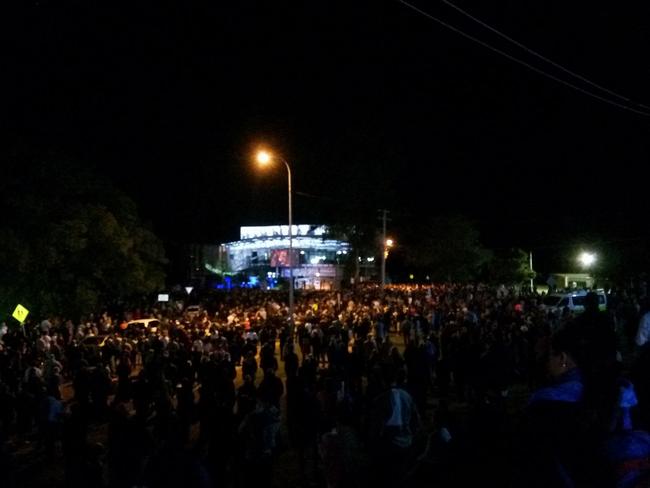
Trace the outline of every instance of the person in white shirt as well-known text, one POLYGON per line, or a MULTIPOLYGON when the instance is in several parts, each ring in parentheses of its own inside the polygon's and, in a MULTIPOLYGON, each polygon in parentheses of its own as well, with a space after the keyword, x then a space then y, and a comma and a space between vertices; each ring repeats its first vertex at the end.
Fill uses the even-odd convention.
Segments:
POLYGON ((246 341, 250 340, 257 344, 258 340, 258 336, 256 332, 252 330, 249 330, 244 336, 244 337, 246 341))
POLYGON ((52 328, 52 324, 51 323, 47 318, 40 323, 40 328, 42 332, 47 334, 50 330, 52 328))

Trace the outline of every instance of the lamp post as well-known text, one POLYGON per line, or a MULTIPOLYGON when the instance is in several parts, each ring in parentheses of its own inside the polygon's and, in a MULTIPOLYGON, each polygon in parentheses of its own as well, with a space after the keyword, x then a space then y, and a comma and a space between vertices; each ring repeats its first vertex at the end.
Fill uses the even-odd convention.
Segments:
POLYGON ((291 169, 287 161, 283 158, 272 154, 263 150, 258 151, 256 159, 261 166, 267 166, 273 162, 273 160, 280 160, 285 166, 287 170, 288 180, 288 213, 289 235, 289 315, 290 315, 289 319, 291 327, 291 334, 294 333, 294 292, 293 267, 292 216, 292 178, 291 169))

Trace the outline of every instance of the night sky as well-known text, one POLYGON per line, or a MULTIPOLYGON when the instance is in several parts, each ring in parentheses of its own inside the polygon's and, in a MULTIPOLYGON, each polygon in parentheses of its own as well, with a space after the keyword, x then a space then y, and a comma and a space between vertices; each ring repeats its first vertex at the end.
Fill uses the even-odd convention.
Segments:
MULTIPOLYGON (((331 222, 345 216, 375 219, 378 207, 392 210, 392 234, 443 213, 460 212, 476 220, 486 244, 495 247, 517 245, 549 255, 570 241, 593 238, 628 241, 647 236, 647 178, 640 176, 648 159, 650 118, 620 109, 563 86, 455 34, 395 1, 261 2, 169 1, 89 2, 85 0, 8 1, 3 19, 7 57, 3 55, 2 128, 5 148, 18 145, 79 160, 107 176, 138 203, 141 214, 167 242, 217 242, 237 238, 239 225, 286 222, 286 175, 282 169, 264 175, 254 168, 250 156, 260 142, 282 153, 293 165, 295 223, 331 222)), ((644 2, 522 1, 483 2, 460 0, 456 4, 521 42, 591 80, 642 104, 650 105, 650 9, 644 2)), ((620 101, 538 60, 474 24, 438 0, 413 0, 414 5, 523 60, 602 96, 620 101)))

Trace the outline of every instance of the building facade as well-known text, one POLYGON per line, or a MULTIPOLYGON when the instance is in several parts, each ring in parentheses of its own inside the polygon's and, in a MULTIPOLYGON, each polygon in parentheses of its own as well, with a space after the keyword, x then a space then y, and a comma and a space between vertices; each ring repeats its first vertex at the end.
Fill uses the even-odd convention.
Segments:
MULTIPOLYGON (((213 272, 226 270, 230 273, 242 274, 249 277, 249 283, 253 286, 258 285, 262 287, 273 286, 280 279, 289 279, 292 263, 295 289, 323 290, 338 289, 343 279, 343 265, 350 250, 349 244, 343 241, 332 239, 327 236, 327 227, 320 225, 293 225, 292 253, 289 252, 289 225, 274 225, 272 226, 245 226, 240 228, 240 240, 221 244, 218 251, 219 256, 217 260, 220 264, 213 272)), ((209 264, 205 267, 210 271, 209 264)))
POLYGON ((578 288, 593 288, 595 280, 592 276, 586 273, 551 273, 547 281, 550 288, 561 288, 566 290, 578 288))

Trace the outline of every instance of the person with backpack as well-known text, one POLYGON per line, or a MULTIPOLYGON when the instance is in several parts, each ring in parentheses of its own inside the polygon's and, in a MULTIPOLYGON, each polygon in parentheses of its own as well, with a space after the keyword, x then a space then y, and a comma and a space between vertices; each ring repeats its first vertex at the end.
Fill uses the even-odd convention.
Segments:
POLYGON ((370 447, 373 470, 376 480, 376 486, 394 487, 403 481, 410 468, 410 462, 416 458, 413 454, 416 437, 421 429, 421 419, 414 400, 409 393, 398 385, 398 375, 394 366, 389 363, 381 364, 381 373, 384 391, 380 393, 371 401, 367 427, 368 443, 370 447))

